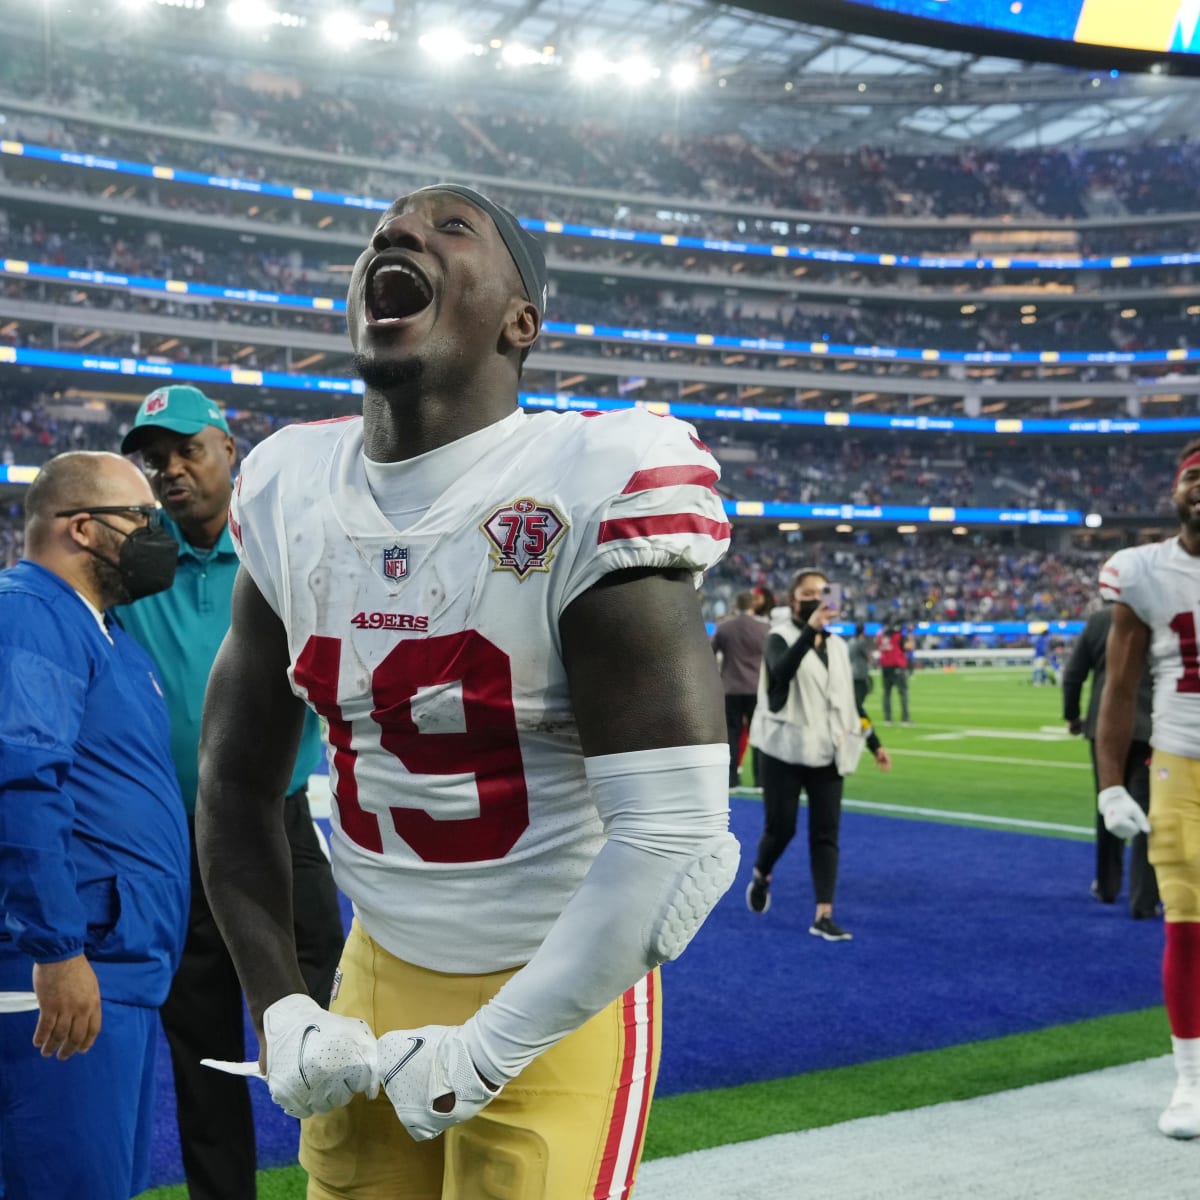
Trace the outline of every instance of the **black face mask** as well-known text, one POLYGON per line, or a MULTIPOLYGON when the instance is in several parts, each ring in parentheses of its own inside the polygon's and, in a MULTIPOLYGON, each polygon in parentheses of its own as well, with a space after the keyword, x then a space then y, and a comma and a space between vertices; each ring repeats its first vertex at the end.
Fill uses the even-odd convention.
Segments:
POLYGON ((817 599, 800 601, 798 605, 798 616, 794 617, 795 623, 801 626, 805 625, 820 606, 821 601, 817 599))
POLYGON ((116 563, 88 546, 84 549, 117 572, 127 597, 126 602, 132 602, 167 589, 172 585, 177 569, 179 547, 172 535, 162 528, 140 527, 127 535, 106 522, 99 522, 124 537, 116 563))

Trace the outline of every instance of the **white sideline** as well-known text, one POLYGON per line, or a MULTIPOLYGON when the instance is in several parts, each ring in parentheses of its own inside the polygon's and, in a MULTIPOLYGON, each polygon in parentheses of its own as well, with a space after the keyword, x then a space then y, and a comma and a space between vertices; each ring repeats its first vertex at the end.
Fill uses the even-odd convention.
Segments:
POLYGON ((954 822, 974 824, 981 823, 1013 828, 1086 835, 1094 835, 1093 828, 1049 822, 933 808, 859 800, 845 798, 842 804, 847 807, 904 815, 916 815, 936 818, 954 822))
POLYGON ((636 1200, 880 1200, 1193 1200, 1200 1196, 1200 1142, 1175 1142, 1157 1133, 1156 1119, 1170 1096, 1175 1074, 1169 1056, 970 1100, 851 1121, 827 1128, 767 1138, 644 1163, 639 1173, 636 1200))
POLYGON ((1003 765, 1012 765, 1054 769, 1093 770, 1089 762, 1071 763, 1047 760, 953 753, 915 749, 889 747, 889 753, 892 757, 901 756, 921 757, 957 761, 1003 765))

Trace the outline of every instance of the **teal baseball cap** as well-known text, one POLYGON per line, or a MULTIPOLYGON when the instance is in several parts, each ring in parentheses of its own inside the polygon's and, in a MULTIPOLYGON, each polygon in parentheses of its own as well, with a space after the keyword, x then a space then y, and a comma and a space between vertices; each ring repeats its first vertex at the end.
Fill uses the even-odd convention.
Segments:
POLYGON ((226 418, 217 404, 198 389, 189 385, 172 385, 157 389, 146 397, 139 408, 134 424, 123 440, 120 452, 130 454, 140 449, 143 429, 161 428, 185 435, 194 435, 211 425, 228 435, 230 431, 226 418))

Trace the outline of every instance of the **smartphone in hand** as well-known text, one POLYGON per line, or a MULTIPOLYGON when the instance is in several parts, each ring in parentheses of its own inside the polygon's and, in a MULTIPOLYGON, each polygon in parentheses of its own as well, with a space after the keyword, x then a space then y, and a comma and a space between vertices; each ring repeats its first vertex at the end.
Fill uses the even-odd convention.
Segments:
POLYGON ((843 589, 841 583, 827 583, 822 587, 821 600, 823 605, 833 611, 840 611, 843 603, 843 589))

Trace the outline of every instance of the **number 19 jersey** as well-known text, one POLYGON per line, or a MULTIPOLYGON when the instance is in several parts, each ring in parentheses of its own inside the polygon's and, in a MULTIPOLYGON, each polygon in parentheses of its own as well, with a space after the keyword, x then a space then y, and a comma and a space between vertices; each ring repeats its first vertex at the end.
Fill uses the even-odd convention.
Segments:
POLYGON ((327 720, 333 797, 333 871, 367 932, 393 954, 416 965, 452 973, 486 973, 523 963, 531 957, 585 874, 604 837, 589 795, 559 641, 559 618, 572 601, 608 573, 627 568, 684 568, 699 580, 727 549, 730 530, 715 488, 720 469, 689 425, 639 409, 602 414, 514 413, 491 427, 396 467, 401 491, 412 482, 411 517, 386 517, 368 483, 361 418, 283 428, 249 453, 236 486, 229 523, 241 561, 287 630, 292 689, 327 720))
POLYGON ((1127 605, 1151 630, 1150 661, 1153 683, 1152 747, 1174 754, 1200 760, 1200 661, 1197 643, 1197 622, 1200 617, 1200 558, 1189 554, 1175 537, 1162 542, 1120 550, 1108 560, 1100 574, 1100 592, 1105 599, 1127 605))

